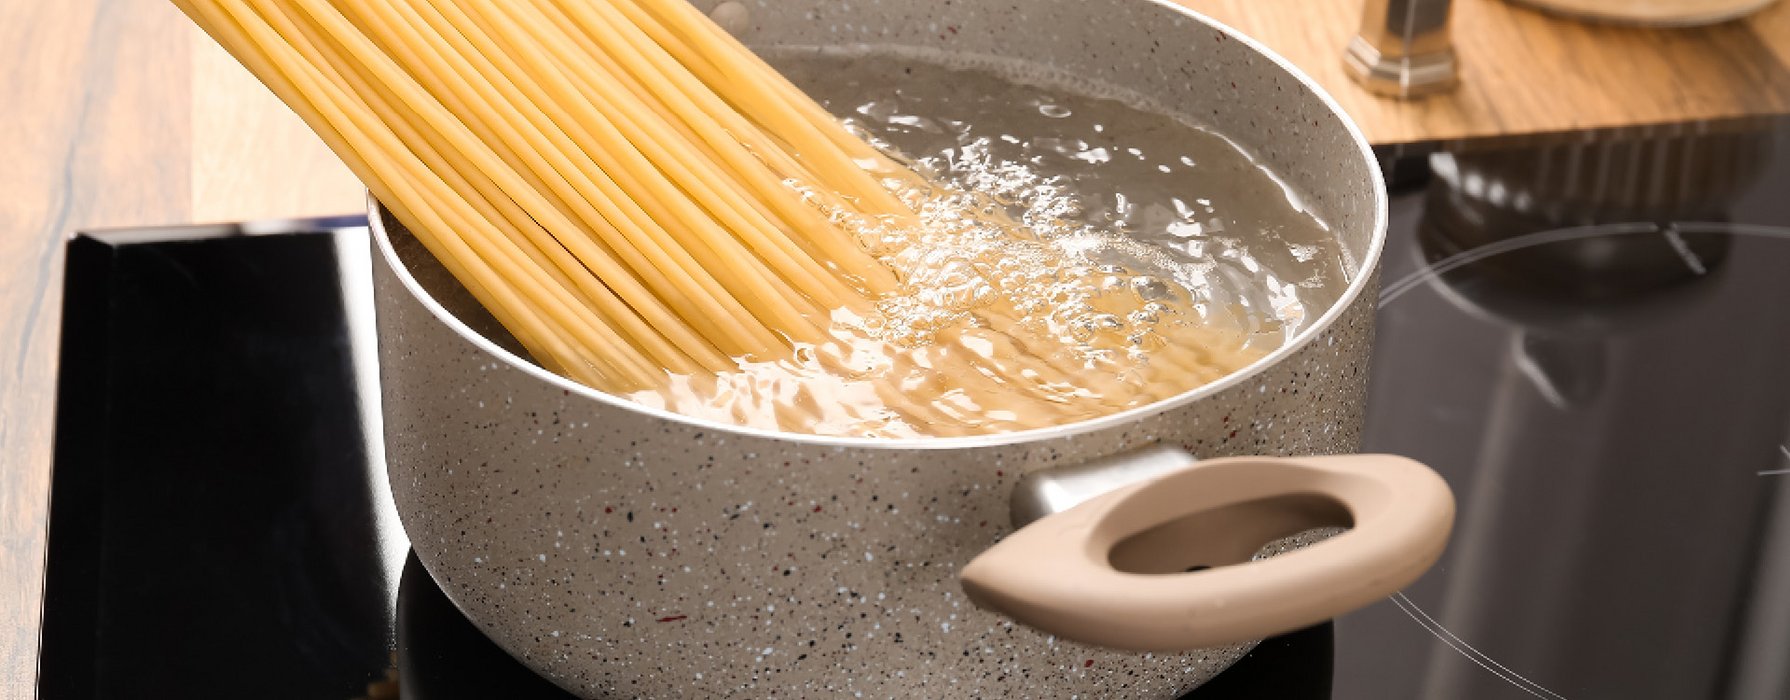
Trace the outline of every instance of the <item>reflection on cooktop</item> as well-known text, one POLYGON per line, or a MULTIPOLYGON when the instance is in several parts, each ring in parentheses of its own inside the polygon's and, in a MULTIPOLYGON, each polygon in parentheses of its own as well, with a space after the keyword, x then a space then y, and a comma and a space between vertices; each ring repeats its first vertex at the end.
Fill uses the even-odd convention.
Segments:
POLYGON ((400 686, 405 697, 420 700, 503 698, 518 700, 568 700, 574 697, 523 666, 481 633, 455 608, 413 554, 406 559, 398 591, 397 633, 400 686))
POLYGON ((1393 246, 1386 262, 1366 449, 1411 455, 1436 467, 1456 489, 1461 512, 1451 549, 1432 573, 1397 599, 1339 622, 1338 696, 1350 697, 1547 698, 1790 698, 1790 482, 1783 479, 1790 422, 1790 310, 1780 302, 1790 296, 1790 204, 1781 196, 1790 180, 1790 148, 1778 131, 1734 127, 1700 135, 1680 129, 1635 130, 1614 140, 1431 155, 1437 176, 1400 203, 1417 235, 1393 246), (1369 652, 1348 642, 1363 636, 1384 642, 1369 652))

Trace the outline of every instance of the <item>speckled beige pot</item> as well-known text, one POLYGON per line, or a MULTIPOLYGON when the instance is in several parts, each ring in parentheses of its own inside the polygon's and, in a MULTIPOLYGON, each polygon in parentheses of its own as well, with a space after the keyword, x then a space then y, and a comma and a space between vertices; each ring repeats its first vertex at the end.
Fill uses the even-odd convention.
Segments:
POLYGON ((1359 132, 1310 81, 1253 42, 1169 4, 1147 0, 1066 0, 830 3, 805 1, 751 3, 747 40, 758 45, 875 43, 930 47, 1024 59, 1152 96, 1235 139, 1288 181, 1360 263, 1346 295, 1293 343, 1227 380, 1142 409, 1057 429, 985 437, 881 442, 779 435, 686 419, 619 402, 554 376, 519 358, 495 327, 384 211, 374 207, 376 288, 387 455, 393 494, 415 551, 452 600, 505 649, 559 684, 586 697, 1171 697, 1207 679, 1242 654, 1243 646, 1180 654, 1119 653, 1052 638, 969 604, 956 578, 959 568, 1010 531, 1009 494, 1021 475, 1162 442, 1182 445, 1199 456, 1342 453, 1358 448, 1377 265, 1385 229, 1385 196, 1377 168, 1359 132))

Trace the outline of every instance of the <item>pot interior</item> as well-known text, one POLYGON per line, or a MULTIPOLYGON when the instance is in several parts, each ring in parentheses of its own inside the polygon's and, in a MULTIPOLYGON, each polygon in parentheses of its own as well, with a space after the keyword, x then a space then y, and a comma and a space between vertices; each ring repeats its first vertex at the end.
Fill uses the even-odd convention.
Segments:
MULTIPOLYGON (((1312 309, 1315 319, 1273 353, 1226 378, 1124 414, 1162 409, 1215 392, 1271 365, 1323 331, 1370 283, 1385 233, 1385 193, 1378 169, 1360 133, 1309 79, 1250 41, 1179 8, 1156 0, 1116 2, 1041 0, 1020 6, 981 0, 959 0, 950 4, 765 2, 749 3, 745 20, 732 28, 752 47, 784 52, 826 47, 941 52, 959 64, 990 60, 1031 64, 1052 75, 1068 77, 1088 92, 1145 97, 1148 107, 1224 136, 1278 179, 1297 208, 1322 221, 1344 258, 1346 288, 1327 309, 1312 309)), ((374 204, 375 236, 389 240, 388 259, 400 276, 413 278, 412 290, 438 304, 445 323, 464 328, 503 349, 504 360, 550 375, 532 364, 519 343, 381 206, 374 204)), ((1073 431, 1073 425, 1002 434, 1017 441, 1029 433, 1073 431)), ((648 409, 590 391, 597 398, 639 410, 648 409)), ((673 420, 703 421, 667 414, 673 420)))

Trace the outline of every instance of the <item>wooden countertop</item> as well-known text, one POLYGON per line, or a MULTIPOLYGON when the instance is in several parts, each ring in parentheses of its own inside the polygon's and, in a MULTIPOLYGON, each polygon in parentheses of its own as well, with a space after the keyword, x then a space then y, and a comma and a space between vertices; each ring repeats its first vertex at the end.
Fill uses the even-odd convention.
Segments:
POLYGON ((1790 113, 1790 3, 1782 0, 1746 20, 1695 29, 1662 30, 1587 24, 1499 0, 1454 0, 1451 31, 1460 66, 1460 85, 1450 93, 1407 102, 1374 96, 1355 86, 1342 71, 1341 55, 1362 19, 1358 0, 1178 0, 1264 42, 1310 74, 1333 95, 1376 145, 1790 113), (1298 22, 1287 19, 1297 6, 1298 22))
MULTIPOLYGON (((51 442, 63 240, 73 231, 91 228, 356 212, 362 204, 359 185, 290 114, 168 4, 154 0, 69 0, 0 4, 0 143, 7 145, 0 180, 0 380, 0 700, 23 700, 33 695, 51 442)), ((1328 88, 1377 143, 1391 143, 1790 112, 1790 2, 1743 21, 1698 30, 1658 31, 1582 25, 1492 0, 1456 0, 1454 32, 1463 67, 1463 86, 1453 94, 1410 104, 1372 97, 1348 82, 1339 68, 1342 48, 1359 22, 1359 0, 1183 0, 1283 52, 1328 88)))

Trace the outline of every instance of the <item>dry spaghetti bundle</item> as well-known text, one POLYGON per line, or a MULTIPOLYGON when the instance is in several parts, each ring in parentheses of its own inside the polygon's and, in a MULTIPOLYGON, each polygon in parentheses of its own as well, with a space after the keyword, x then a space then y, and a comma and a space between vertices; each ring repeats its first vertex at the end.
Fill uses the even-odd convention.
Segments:
POLYGON ((877 395, 880 417, 858 416, 860 425, 903 425, 918 433, 1006 430, 1063 422, 1180 391, 1219 376, 1246 357, 1207 336, 1165 345, 1146 367, 1120 375, 1054 349, 1050 339, 1020 328, 1011 304, 997 300, 977 308, 974 321, 942 332, 922 351, 865 349, 865 320, 904 278, 861 246, 848 222, 886 227, 918 226, 913 208, 895 193, 918 176, 855 136, 722 29, 682 0, 175 0, 180 7, 300 115, 453 275, 546 367, 601 390, 638 397, 668 391, 662 405, 791 430, 841 431, 825 396, 812 387, 766 387, 740 378, 743 367, 796 363, 816 367, 877 395), (747 415, 756 400, 773 416, 747 415))

